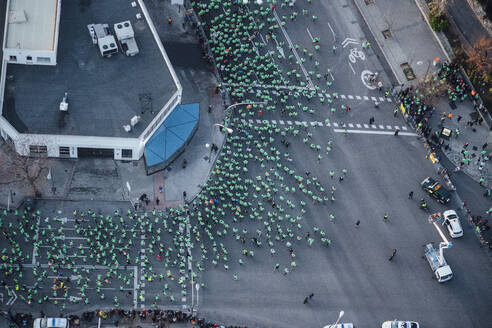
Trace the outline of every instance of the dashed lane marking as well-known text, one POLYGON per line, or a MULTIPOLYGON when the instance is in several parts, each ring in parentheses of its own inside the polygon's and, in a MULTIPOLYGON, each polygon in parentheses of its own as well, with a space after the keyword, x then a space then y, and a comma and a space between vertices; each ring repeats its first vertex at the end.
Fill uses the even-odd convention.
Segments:
MULTIPOLYGON (((362 130, 352 130, 338 129, 334 129, 334 132, 341 133, 363 134, 367 134, 384 135, 394 135, 394 132, 388 131, 382 131, 362 130)), ((405 132, 401 132, 400 131, 399 136, 419 136, 415 133, 405 132)))

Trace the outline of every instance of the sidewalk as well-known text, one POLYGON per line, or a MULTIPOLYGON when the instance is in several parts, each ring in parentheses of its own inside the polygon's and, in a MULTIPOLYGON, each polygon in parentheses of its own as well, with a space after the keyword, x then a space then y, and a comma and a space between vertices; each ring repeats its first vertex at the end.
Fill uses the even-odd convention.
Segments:
MULTIPOLYGON (((425 1, 418 0, 412 1, 401 1, 379 0, 367 5, 365 0, 353 0, 388 64, 399 83, 406 87, 415 86, 429 74, 435 74, 437 67, 433 65, 434 58, 439 58, 441 63, 445 61, 450 57, 447 53, 448 46, 446 40, 441 40, 426 22, 418 6, 425 5, 425 1), (407 62, 415 75, 415 79, 409 81, 400 66, 407 62), (392 38, 385 39, 382 32, 389 29, 392 38)), ((484 122, 481 126, 476 124, 471 128, 465 128, 466 122, 475 120, 476 113, 470 100, 456 103, 456 108, 452 109, 447 101, 447 97, 440 97, 435 104, 436 110, 429 123, 434 132, 440 130, 440 118, 443 113, 449 114, 451 112, 454 117, 450 120, 446 118, 444 126, 452 130, 454 134, 449 140, 445 140, 444 152, 456 167, 463 158, 462 150, 465 142, 469 142, 468 150, 474 161, 464 166, 462 170, 478 182, 482 176, 490 186, 492 182, 491 171, 489 167, 490 161, 485 162, 479 171, 480 161, 477 166, 477 160, 484 144, 488 143, 486 149, 489 154, 492 150, 491 133, 484 122), (461 132, 457 139, 454 133, 457 128, 461 132), (457 121, 458 116, 462 117, 461 122, 457 121)))

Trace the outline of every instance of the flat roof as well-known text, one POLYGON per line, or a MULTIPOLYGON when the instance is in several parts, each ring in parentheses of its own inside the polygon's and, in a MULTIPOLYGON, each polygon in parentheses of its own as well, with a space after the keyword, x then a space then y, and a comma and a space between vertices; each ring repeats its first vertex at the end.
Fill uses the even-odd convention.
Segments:
POLYGON ((57 66, 8 64, 3 109, 2 115, 21 133, 29 133, 137 138, 145 129, 176 90, 173 79, 145 18, 137 20, 135 15, 141 12, 140 7, 131 8, 131 2, 121 2, 117 6, 113 0, 100 0, 96 1, 62 1, 58 47, 57 66), (128 57, 121 52, 110 58, 101 57, 97 45, 93 45, 86 25, 94 23, 113 24, 130 19, 134 30, 136 42, 140 51, 135 57, 128 57), (122 127, 130 123, 131 118, 136 115, 140 116, 141 120, 129 134, 122 127), (64 115, 58 109, 65 92, 68 92, 68 114, 64 115))
POLYGON ((54 51, 56 47, 55 44, 57 30, 58 4, 58 0, 9 0, 7 19, 7 24, 6 39, 4 43, 4 48, 15 49, 38 50, 47 51, 54 51))

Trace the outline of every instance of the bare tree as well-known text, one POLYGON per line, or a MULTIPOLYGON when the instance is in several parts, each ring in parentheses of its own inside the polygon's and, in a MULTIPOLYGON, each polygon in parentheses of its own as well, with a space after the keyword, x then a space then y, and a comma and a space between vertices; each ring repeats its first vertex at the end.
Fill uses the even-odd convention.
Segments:
POLYGON ((21 156, 8 144, 3 144, 0 156, 0 185, 9 185, 17 183, 21 183, 25 185, 30 189, 29 192, 36 196, 40 196, 40 190, 38 186, 42 176, 42 172, 48 168, 48 161, 46 157, 35 157, 21 156))
POLYGON ((475 69, 479 71, 489 71, 492 67, 492 59, 488 57, 492 50, 492 40, 485 36, 481 36, 471 47, 470 51, 467 52, 469 58, 465 62, 470 66, 471 69, 475 69))

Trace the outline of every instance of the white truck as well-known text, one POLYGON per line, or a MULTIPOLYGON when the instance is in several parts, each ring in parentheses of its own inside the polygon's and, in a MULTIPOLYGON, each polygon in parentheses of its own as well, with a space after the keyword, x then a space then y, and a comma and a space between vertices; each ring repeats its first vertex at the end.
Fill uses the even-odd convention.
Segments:
POLYGON ((425 256, 429 264, 437 279, 441 283, 447 281, 453 278, 453 274, 450 267, 447 263, 443 255, 442 251, 441 242, 439 248, 440 249, 436 249, 430 242, 429 244, 425 245, 425 256))
POLYGON ((39 318, 35 319, 33 324, 33 328, 69 328, 69 324, 68 319, 64 318, 39 318))
POLYGON ((439 245, 439 249, 435 248, 432 243, 425 245, 425 249, 424 253, 425 257, 437 279, 439 283, 447 281, 453 278, 453 273, 450 267, 447 263, 444 257, 443 250, 445 248, 451 248, 452 244, 447 239, 436 222, 441 219, 440 212, 439 215, 434 214, 429 216, 429 220, 434 226, 439 233, 443 241, 439 245))

